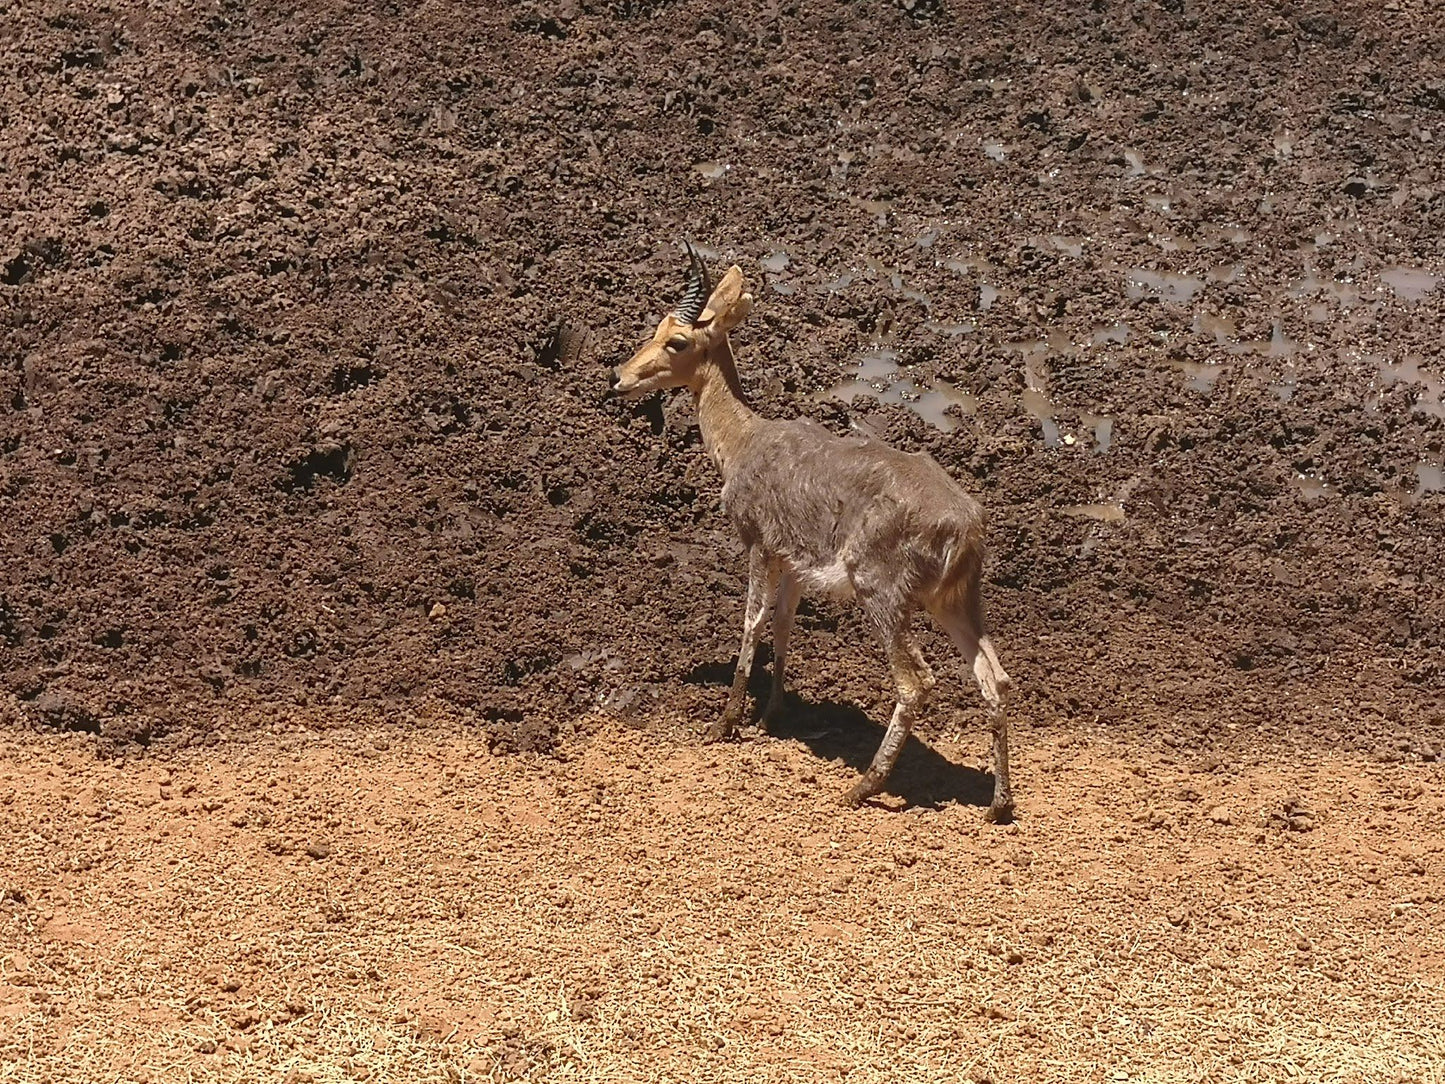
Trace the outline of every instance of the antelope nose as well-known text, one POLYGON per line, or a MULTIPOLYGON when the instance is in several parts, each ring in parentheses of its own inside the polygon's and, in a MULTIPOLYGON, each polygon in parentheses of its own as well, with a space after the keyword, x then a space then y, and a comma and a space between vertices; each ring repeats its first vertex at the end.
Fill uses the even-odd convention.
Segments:
POLYGON ((608 388, 610 392, 615 390, 620 381, 620 377, 616 368, 609 370, 608 379, 608 388))

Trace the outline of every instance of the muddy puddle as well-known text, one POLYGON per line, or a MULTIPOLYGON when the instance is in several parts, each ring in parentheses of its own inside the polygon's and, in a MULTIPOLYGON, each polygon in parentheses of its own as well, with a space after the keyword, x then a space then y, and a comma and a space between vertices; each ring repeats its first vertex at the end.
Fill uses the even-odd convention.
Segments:
MULTIPOLYGON (((1075 340, 1056 328, 1040 339, 1013 341, 998 337, 1001 269, 961 244, 956 223, 915 220, 891 258, 866 256, 845 267, 809 268, 780 245, 762 252, 756 260, 770 289, 782 295, 803 292, 826 298, 882 287, 896 302, 880 340, 843 365, 845 378, 815 396, 851 403, 867 400, 908 410, 940 432, 955 433, 967 420, 996 409, 1026 416, 1038 443, 1044 450, 1108 455, 1121 437, 1108 405, 1070 396, 1060 401, 1054 389, 1056 369, 1089 357, 1101 364, 1163 363, 1177 371, 1180 391, 1205 399, 1221 395, 1283 405, 1330 380, 1335 366, 1361 363, 1327 348, 1337 319, 1375 320, 1389 303, 1419 305, 1438 291, 1441 277, 1429 269, 1397 264, 1371 274, 1356 261, 1325 273, 1306 259, 1302 270, 1267 280, 1249 257, 1255 241, 1249 230, 1227 224, 1153 237, 1157 248, 1176 259, 1148 265, 1104 264, 1107 273, 1117 274, 1118 320, 1101 322, 1075 340), (1010 376, 980 399, 954 386, 946 359, 963 342, 980 343, 1007 358, 1010 376), (932 340, 936 363, 923 373, 902 362, 901 346, 911 337, 932 340)), ((1445 419, 1445 382, 1427 365, 1404 358, 1378 361, 1378 387, 1385 390, 1403 382, 1414 388, 1413 411, 1445 419)), ((1021 246, 1062 261, 1082 259, 1086 252, 1106 257, 1108 246, 1092 236, 1062 228, 1022 236, 1021 246)), ((1324 474, 1295 474, 1290 483, 1300 499, 1311 504, 1339 495, 1326 470, 1324 474)), ((1062 506, 1070 517, 1112 523, 1123 518, 1122 504, 1107 501, 1062 506)), ((1423 461, 1398 468, 1414 473, 1416 497, 1442 492, 1439 467, 1423 461)), ((1341 239, 1323 228, 1301 242, 1306 254, 1326 251, 1341 239)), ((1003 143, 984 142, 985 153, 1001 162, 1009 157, 1003 143)), ((899 215, 896 207, 864 207, 883 216, 899 215)), ((1134 159, 1134 175, 1147 176, 1142 160, 1134 159)), ((1007 309, 1026 299, 1009 292, 1007 309)))
POLYGON ((970 416, 978 411, 978 398, 958 389, 947 381, 936 379, 925 384, 901 372, 898 365, 898 353, 892 349, 882 348, 866 352, 844 368, 852 373, 849 377, 821 394, 820 398, 833 398, 849 404, 861 397, 869 397, 881 403, 900 406, 913 412, 926 422, 942 432, 952 432, 959 428, 959 421, 955 414, 970 416))
POLYGON ((1434 292, 1440 280, 1439 276, 1417 268, 1397 267, 1387 269, 1381 273, 1381 279, 1393 292, 1396 297, 1409 302, 1419 302, 1434 292))
POLYGON ((1061 508, 1062 513, 1068 516, 1104 523, 1114 523, 1123 522, 1126 517, 1122 504, 1113 502, 1072 505, 1061 508))

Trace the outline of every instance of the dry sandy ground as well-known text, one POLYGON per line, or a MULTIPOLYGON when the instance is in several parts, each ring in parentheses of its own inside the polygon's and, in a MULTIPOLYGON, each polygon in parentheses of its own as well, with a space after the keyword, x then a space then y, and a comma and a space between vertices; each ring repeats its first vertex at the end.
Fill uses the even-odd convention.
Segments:
MULTIPOLYGON (((383 1080, 1007 1081, 1445 1080, 1444 766, 1374 764, 1351 754, 1239 766, 1174 752, 1142 753, 1105 734, 1020 733, 1017 773, 1022 820, 1006 830, 987 826, 973 805, 905 808, 897 798, 848 814, 831 803, 852 772, 791 740, 702 748, 602 721, 561 760, 492 757, 476 735, 428 726, 380 731, 288 729, 241 744, 175 750, 124 763, 97 760, 89 736, 6 735, 0 768, 0 1081, 383 1080)), ((934 743, 954 763, 977 764, 983 737, 934 743)))

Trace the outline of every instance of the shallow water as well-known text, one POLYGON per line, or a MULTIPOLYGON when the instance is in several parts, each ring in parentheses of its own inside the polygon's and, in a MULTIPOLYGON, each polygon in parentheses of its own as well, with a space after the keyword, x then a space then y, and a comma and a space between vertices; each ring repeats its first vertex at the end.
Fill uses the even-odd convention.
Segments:
POLYGON ((1237 329, 1235 321, 1231 318, 1205 313, 1197 312, 1194 317, 1192 327, 1195 333, 1212 335, 1217 345, 1237 346, 1237 329))
POLYGON ((856 377, 840 383, 827 392, 827 396, 850 404, 860 397, 867 396, 887 405, 898 405, 910 410, 943 433, 952 432, 959 428, 959 422, 947 412, 955 406, 963 415, 974 415, 978 408, 978 398, 938 379, 927 389, 910 380, 865 382, 856 377))
POLYGON ((1067 506, 1062 507, 1061 511, 1066 515, 1094 520, 1100 522, 1122 522, 1126 517, 1122 504, 1116 503, 1098 503, 1067 506))
POLYGON ((1422 369, 1419 358, 1408 358, 1398 363, 1378 362, 1379 381, 1383 387, 1388 388, 1400 382, 1417 385, 1422 389, 1414 404, 1414 411, 1445 420, 1445 379, 1422 369))
POLYGON ((1212 393, 1215 384, 1225 367, 1218 364, 1205 364, 1190 362, 1182 362, 1182 368, 1186 377, 1185 386, 1188 390, 1207 395, 1212 393))
POLYGON ((1293 356, 1298 348, 1298 344, 1286 337, 1279 322, 1275 322, 1273 326, 1270 340, 1262 352, 1265 356, 1277 358, 1288 358, 1293 356))
POLYGON ((774 250, 760 259, 759 264, 766 271, 773 274, 778 274, 787 269, 791 261, 789 255, 781 250, 774 250))
MULTIPOLYGON (((908 219, 899 212, 899 228, 912 227, 898 256, 860 257, 854 266, 833 277, 799 272, 790 253, 779 247, 765 250, 760 269, 774 277, 791 270, 790 282, 768 281, 774 292, 806 291, 821 295, 843 294, 861 278, 923 308, 922 319, 906 316, 896 300, 885 306, 889 331, 849 367, 848 378, 825 394, 850 403, 863 395, 908 409, 943 433, 959 428, 959 416, 976 414, 980 402, 941 380, 924 385, 900 369, 900 353, 889 346, 894 337, 923 336, 946 358, 960 338, 978 336, 980 345, 1019 354, 1025 365, 1025 385, 1016 406, 1035 421, 1045 448, 1087 447, 1095 454, 1108 454, 1114 440, 1114 418, 1089 412, 1087 401, 1066 413, 1063 426, 1049 387, 1050 358, 1075 356, 1095 348, 1094 364, 1116 366, 1136 351, 1171 350, 1181 331, 1207 350, 1198 361, 1176 361, 1186 392, 1213 395, 1226 368, 1239 378, 1230 392, 1281 403, 1297 402, 1306 378, 1312 383, 1330 370, 1320 324, 1347 321, 1351 327, 1371 321, 1390 296, 1414 304, 1440 288, 1441 276, 1421 268, 1387 266, 1372 286, 1368 263, 1328 257, 1330 270, 1322 275, 1310 266, 1281 281, 1253 266, 1250 232, 1236 225, 1211 226, 1198 233, 1158 231, 1157 224, 1136 223, 1158 249, 1196 253, 1189 271, 1113 265, 1124 277, 1129 298, 1155 298, 1188 309, 1145 308, 1139 318, 1068 332, 1046 320, 1035 323, 1037 339, 1003 342, 988 334, 1002 290, 986 278, 997 274, 988 261, 956 247, 955 222, 908 219), (1267 337, 1245 340, 1239 334, 1240 324, 1260 326, 1261 315, 1269 319, 1267 337), (972 319, 957 319, 957 301, 978 290, 972 319), (950 287, 934 277, 944 268, 962 279, 950 287), (940 308, 953 319, 934 319, 934 296, 940 308), (1217 254, 1212 267, 1204 254, 1212 249, 1217 254)), ((1445 419, 1445 381, 1410 361, 1379 363, 1381 387, 1405 381, 1419 388, 1410 400, 1416 411, 1445 419)), ((1031 233, 1024 244, 1074 259, 1107 241, 1069 234, 1062 219, 1059 233, 1031 233)), ((1319 501, 1337 492, 1328 482, 1302 474, 1291 481, 1301 500, 1319 501)), ((1304 253, 1336 244, 1339 238, 1324 230, 1299 244, 1304 253)), ((1440 467, 1422 464, 1421 492, 1436 492, 1440 467)), ((890 203, 864 206, 877 214, 895 214, 890 203)), ((989 141, 1002 160, 1008 155, 1002 143, 989 141)), ((1136 176, 1150 172, 1135 155, 1136 176)))
POLYGON ((1312 475, 1296 474, 1290 481, 1304 500, 1311 503, 1324 497, 1333 495, 1338 492, 1335 487, 1312 475))
POLYGON ((1396 266, 1383 271, 1380 276, 1382 281, 1391 288, 1397 298, 1413 303, 1423 299, 1434 291, 1440 281, 1439 277, 1421 269, 1396 266))
POLYGON ((848 288, 854 280, 854 276, 849 273, 843 273, 832 279, 818 284, 813 287, 814 293, 825 294, 835 294, 840 293, 848 288))
POLYGON ((1110 326, 1096 329, 1091 336, 1091 345, 1097 346, 1109 343, 1117 343, 1122 344, 1127 343, 1133 332, 1128 324, 1120 323, 1110 326))
POLYGON ((969 416, 976 414, 978 407, 977 397, 957 389, 947 382, 938 380, 929 388, 922 391, 917 400, 903 403, 925 421, 944 432, 951 432, 958 428, 958 422, 945 412, 951 407, 957 407, 962 414, 969 416))
POLYGON ((1113 436, 1113 420, 1110 416, 1097 415, 1086 412, 1081 412, 1081 421, 1084 426, 1091 430, 1094 439, 1095 451, 1102 454, 1107 454, 1111 447, 1113 436))
POLYGON ((1055 251, 1073 258, 1080 258, 1083 253, 1083 242, 1077 238, 1058 235, 1052 235, 1047 239, 1049 244, 1055 251))
POLYGON ((1320 279, 1313 268, 1308 268, 1304 277, 1292 284, 1287 293, 1290 297, 1302 297, 1320 294, 1335 300, 1341 309, 1350 309, 1359 305, 1361 300, 1358 286, 1348 277, 1341 280, 1320 279))
POLYGON ((1279 402, 1289 402, 1294 396, 1298 388, 1297 376, 1292 364, 1287 366, 1280 382, 1271 386, 1271 391, 1279 402))
POLYGON ((856 362, 856 379, 865 382, 891 380, 898 374, 899 351, 889 348, 878 348, 862 354, 856 362))
POLYGON ((944 324, 928 322, 923 325, 925 330, 951 338, 955 338, 973 333, 976 329, 976 325, 968 320, 963 322, 944 324))
POLYGON ((1045 447, 1050 448, 1058 447, 1061 442, 1061 434, 1055 418, 1055 407, 1053 402, 1044 391, 1032 387, 1024 389, 1021 398, 1022 407, 1040 423, 1045 447))
POLYGON ((1128 284, 1126 292, 1131 299, 1154 294, 1167 301, 1189 302, 1204 288, 1204 280, 1199 277, 1171 272, 1158 272, 1143 268, 1131 268, 1126 273, 1128 284))

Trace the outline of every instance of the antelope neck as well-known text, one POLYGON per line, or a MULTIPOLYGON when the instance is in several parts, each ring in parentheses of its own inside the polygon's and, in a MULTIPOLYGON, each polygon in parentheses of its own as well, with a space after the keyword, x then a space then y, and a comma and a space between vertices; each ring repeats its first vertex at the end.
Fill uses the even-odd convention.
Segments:
POLYGON ((729 468, 748 439, 758 419, 745 400, 735 366, 730 344, 725 337, 721 343, 712 348, 696 370, 690 386, 696 400, 699 423, 705 448, 724 478, 729 474, 729 468))

